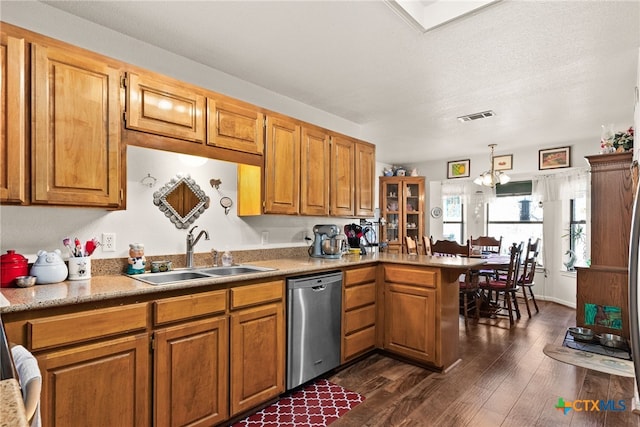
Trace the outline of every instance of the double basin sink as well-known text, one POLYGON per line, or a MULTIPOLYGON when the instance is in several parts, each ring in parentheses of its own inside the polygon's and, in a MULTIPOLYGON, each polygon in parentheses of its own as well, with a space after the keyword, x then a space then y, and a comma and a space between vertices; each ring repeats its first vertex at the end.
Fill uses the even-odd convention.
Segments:
POLYGON ((130 277, 152 285, 159 285, 179 283, 185 281, 192 281, 197 280, 250 274, 276 270, 277 269, 248 265, 235 265, 231 266, 194 268, 192 269, 179 270, 159 273, 147 273, 132 275, 130 277))

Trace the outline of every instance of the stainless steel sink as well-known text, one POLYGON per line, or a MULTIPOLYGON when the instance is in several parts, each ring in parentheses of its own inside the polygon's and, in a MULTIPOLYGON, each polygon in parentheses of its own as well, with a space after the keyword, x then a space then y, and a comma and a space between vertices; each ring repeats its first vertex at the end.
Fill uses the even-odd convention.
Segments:
POLYGON ((237 266, 219 267, 212 267, 210 268, 198 269, 199 273, 200 272, 217 276, 224 276, 244 274, 255 273, 276 270, 272 268, 261 267, 248 265, 235 265, 237 266))
POLYGON ((169 272, 157 273, 148 273, 133 275, 129 276, 133 278, 153 285, 160 285, 177 283, 185 281, 189 281, 214 278, 221 276, 229 276, 247 274, 276 270, 277 269, 248 265, 237 265, 226 267, 210 267, 193 269, 177 270, 169 272))

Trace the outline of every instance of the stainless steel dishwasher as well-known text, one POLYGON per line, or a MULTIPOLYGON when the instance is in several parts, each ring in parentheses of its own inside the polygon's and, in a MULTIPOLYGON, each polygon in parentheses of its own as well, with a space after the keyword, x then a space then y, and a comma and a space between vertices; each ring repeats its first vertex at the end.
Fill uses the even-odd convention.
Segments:
POLYGON ((294 388, 336 367, 340 364, 342 280, 342 272, 333 272, 288 279, 287 284, 287 390, 294 388))

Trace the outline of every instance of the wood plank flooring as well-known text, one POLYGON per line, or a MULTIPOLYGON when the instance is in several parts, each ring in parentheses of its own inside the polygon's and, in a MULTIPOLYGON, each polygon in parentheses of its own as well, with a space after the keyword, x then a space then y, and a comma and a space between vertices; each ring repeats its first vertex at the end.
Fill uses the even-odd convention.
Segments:
POLYGON ((508 319, 493 320, 483 319, 476 325, 471 323, 465 328, 462 318, 460 324, 460 350, 462 361, 445 374, 436 373, 379 354, 375 354, 330 376, 328 380, 366 396, 366 400, 332 425, 336 427, 389 426, 583 426, 640 427, 640 416, 634 415, 630 409, 634 386, 633 379, 610 375, 558 362, 544 355, 543 348, 548 343, 562 344, 567 327, 575 325, 575 310, 553 303, 539 302, 540 312, 529 319, 525 312, 522 318, 509 330, 508 319), (566 415, 554 408, 560 396, 567 401, 584 399, 625 401, 627 408, 624 412, 606 411, 569 411, 566 415))

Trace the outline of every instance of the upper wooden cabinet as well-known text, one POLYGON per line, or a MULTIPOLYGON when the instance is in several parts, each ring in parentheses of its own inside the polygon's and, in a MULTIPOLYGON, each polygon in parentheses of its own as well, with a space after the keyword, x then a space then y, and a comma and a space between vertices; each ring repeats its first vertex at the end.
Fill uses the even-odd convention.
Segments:
POLYGON ((252 105, 230 100, 217 100, 213 98, 207 98, 207 128, 208 132, 207 145, 262 155, 264 150, 264 114, 252 105))
POLYGON ((265 194, 264 213, 297 214, 299 207, 300 175, 300 127, 295 121, 280 118, 271 117, 267 118, 267 129, 265 163, 265 194))
POLYGON ((26 122, 27 104, 26 95, 25 42, 24 38, 9 36, 3 31, 0 35, 0 165, 0 202, 7 203, 18 203, 22 204, 28 202, 27 189, 28 174, 27 163, 27 151, 26 122))
POLYGON ((206 97, 191 88, 169 78, 158 79, 144 75, 128 72, 126 84, 127 90, 125 119, 127 128, 200 143, 205 142, 205 119, 206 97))
POLYGON ((328 216, 329 212, 330 154, 330 140, 327 132, 321 129, 313 127, 303 124, 301 132, 300 207, 300 213, 304 215, 328 216))
POLYGON ((375 206, 375 146, 366 143, 356 142, 355 147, 355 216, 366 217, 373 217, 375 206))
POLYGON ((355 161, 355 143, 350 139, 345 137, 333 136, 331 144, 331 201, 330 214, 336 216, 353 216, 355 211, 355 173, 354 169, 355 161))
POLYGON ((121 158, 120 129, 119 70, 98 57, 88 56, 85 51, 33 43, 32 48, 32 178, 32 203, 111 207, 119 207, 122 199, 121 184, 123 162, 121 158))

